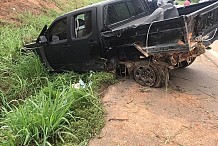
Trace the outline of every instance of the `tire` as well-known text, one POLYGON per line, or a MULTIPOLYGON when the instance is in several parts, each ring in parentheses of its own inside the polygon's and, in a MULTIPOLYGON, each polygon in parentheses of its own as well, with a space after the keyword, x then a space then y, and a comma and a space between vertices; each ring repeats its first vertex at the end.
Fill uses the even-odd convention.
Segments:
POLYGON ((164 68, 162 67, 158 64, 146 62, 145 61, 143 62, 138 62, 135 64, 134 73, 133 73, 135 81, 141 85, 144 86, 146 86, 158 88, 162 86, 166 80, 167 74, 164 68))

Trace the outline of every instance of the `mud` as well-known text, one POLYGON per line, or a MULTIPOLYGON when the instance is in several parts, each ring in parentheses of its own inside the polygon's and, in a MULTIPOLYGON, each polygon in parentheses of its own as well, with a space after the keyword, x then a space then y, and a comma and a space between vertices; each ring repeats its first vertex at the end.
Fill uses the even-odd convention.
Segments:
POLYGON ((130 79, 124 79, 118 83, 108 88, 105 95, 102 99, 106 112, 106 124, 99 135, 88 144, 91 146, 103 146, 101 145, 110 146, 159 146, 165 145, 174 146, 184 146, 182 145, 191 146, 214 146, 218 145, 218 68, 206 57, 202 55, 191 65, 185 69, 177 69, 172 71, 170 83, 164 88, 159 89, 144 87, 139 85, 130 79))

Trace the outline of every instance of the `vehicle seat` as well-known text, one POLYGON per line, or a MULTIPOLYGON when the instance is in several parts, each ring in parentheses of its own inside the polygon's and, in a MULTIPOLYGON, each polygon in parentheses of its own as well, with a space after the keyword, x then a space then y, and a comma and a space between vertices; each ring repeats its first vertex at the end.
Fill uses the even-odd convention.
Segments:
POLYGON ((154 21, 159 21, 164 20, 164 9, 162 8, 157 8, 152 14, 147 17, 145 21, 146 23, 150 23, 154 21))
POLYGON ((150 23, 154 21, 160 21, 166 19, 175 18, 173 17, 178 17, 179 15, 179 13, 176 7, 173 5, 169 3, 166 4, 156 9, 152 14, 147 17, 145 21, 147 22, 145 23, 150 23))
POLYGON ((85 28, 83 29, 81 29, 77 31, 77 37, 80 38, 86 35, 86 31, 85 28))
POLYGON ((169 3, 168 3, 164 5, 159 8, 163 8, 164 10, 164 19, 168 19, 176 17, 180 16, 179 15, 179 13, 176 7, 173 5, 169 3))
POLYGON ((80 19, 76 20, 76 30, 75 28, 76 33, 76 37, 79 38, 85 36, 86 34, 85 24, 84 20, 80 19))

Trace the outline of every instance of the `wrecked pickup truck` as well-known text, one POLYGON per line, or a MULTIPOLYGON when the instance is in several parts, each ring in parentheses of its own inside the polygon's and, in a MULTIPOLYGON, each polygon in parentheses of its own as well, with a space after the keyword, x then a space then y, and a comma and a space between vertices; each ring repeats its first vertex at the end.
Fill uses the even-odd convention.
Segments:
POLYGON ((63 15, 56 19, 49 27, 45 26, 35 43, 26 45, 26 49, 33 50, 37 53, 44 64, 53 71, 57 71, 72 70, 78 72, 107 70, 108 71, 116 70, 129 75, 135 79, 139 84, 154 87, 159 87, 165 83, 169 78, 169 70, 176 68, 183 68, 188 66, 194 61, 196 57, 204 53, 206 48, 214 41, 218 38, 218 1, 213 1, 192 5, 187 7, 168 9, 163 7, 162 12, 163 19, 159 20, 149 20, 153 14, 145 0, 109 0, 82 8, 63 15))

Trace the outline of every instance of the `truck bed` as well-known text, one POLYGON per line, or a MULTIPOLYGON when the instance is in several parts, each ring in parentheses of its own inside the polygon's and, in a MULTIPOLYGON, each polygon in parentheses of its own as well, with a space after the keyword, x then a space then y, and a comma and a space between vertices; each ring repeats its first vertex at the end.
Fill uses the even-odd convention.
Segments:
POLYGON ((101 33, 102 38, 106 45, 105 48, 114 48, 123 47, 136 44, 141 44, 145 52, 150 55, 157 53, 168 53, 177 51, 178 52, 188 52, 195 48, 199 42, 203 42, 207 48, 208 43, 206 43, 205 37, 211 42, 216 39, 217 35, 218 21, 218 1, 214 2, 209 2, 198 4, 193 5, 189 7, 183 8, 178 9, 180 16, 176 18, 169 19, 161 21, 157 21, 147 24, 142 20, 145 20, 145 17, 136 20, 112 29, 101 33))

